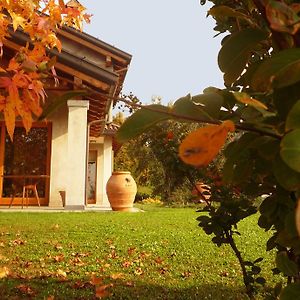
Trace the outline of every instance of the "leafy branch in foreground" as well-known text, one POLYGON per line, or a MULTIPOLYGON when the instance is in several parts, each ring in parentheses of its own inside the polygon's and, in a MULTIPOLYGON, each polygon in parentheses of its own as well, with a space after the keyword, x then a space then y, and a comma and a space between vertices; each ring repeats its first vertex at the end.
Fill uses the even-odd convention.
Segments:
MULTIPOLYGON (((119 139, 123 141, 133 138, 161 121, 174 118, 178 120, 215 125, 209 125, 196 134, 192 133, 187 139, 191 141, 192 148, 182 143, 182 152, 188 156, 191 165, 205 167, 211 163, 219 150, 223 149, 225 158, 222 170, 222 180, 228 188, 238 187, 242 194, 252 199, 263 195, 263 201, 259 208, 260 214, 258 225, 266 231, 270 231, 272 235, 266 245, 267 250, 276 249, 276 265, 273 271, 283 274, 287 279, 282 289, 278 284, 268 299, 300 299, 300 222, 299 217, 300 165, 300 66, 299 4, 295 1, 281 1, 271 0, 266 2, 258 0, 251 2, 220 1, 212 0, 213 6, 209 12, 216 21, 215 29, 218 33, 227 33, 222 42, 222 46, 218 56, 218 64, 224 75, 225 89, 208 88, 200 95, 192 97, 189 95, 176 101, 172 108, 153 106, 138 110, 124 123, 118 134, 119 139), (237 132, 229 143, 224 145, 224 124, 233 124, 237 132), (211 128, 215 128, 210 136, 211 128)), ((225 214, 231 210, 224 203, 231 200, 226 198, 220 201, 220 206, 225 214)), ((229 242, 231 237, 229 228, 224 238, 229 242)), ((231 217, 239 219, 238 212, 233 212, 231 217)), ((248 293, 250 282, 244 280, 248 293)), ((210 211, 211 221, 215 217, 214 212, 210 211)), ((233 200, 232 207, 239 207, 233 200)), ((235 251, 237 258, 239 253, 235 251)), ((248 208, 252 205, 250 201, 248 208)))

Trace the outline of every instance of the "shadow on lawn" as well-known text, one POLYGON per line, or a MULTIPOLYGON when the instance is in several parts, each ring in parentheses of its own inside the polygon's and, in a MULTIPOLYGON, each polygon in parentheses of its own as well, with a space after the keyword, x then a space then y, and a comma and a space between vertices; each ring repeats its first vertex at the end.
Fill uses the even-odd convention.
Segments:
MULTIPOLYGON (((220 284, 205 284, 198 286, 192 286, 192 282, 186 282, 187 288, 174 287, 170 288, 159 285, 153 285, 140 281, 129 282, 118 279, 109 281, 114 285, 107 289, 112 295, 106 299, 163 299, 167 300, 171 299, 182 300, 195 299, 199 300, 203 299, 224 300, 239 300, 248 299, 242 289, 224 286, 220 284)), ((60 281, 56 278, 36 278, 28 280, 7 278, 0 280, 0 300, 36 299, 51 300, 78 300, 83 299, 91 300, 98 299, 95 295, 95 287, 89 281, 72 281, 68 280, 64 281, 60 281)), ((176 282, 173 284, 176 286, 176 282)))

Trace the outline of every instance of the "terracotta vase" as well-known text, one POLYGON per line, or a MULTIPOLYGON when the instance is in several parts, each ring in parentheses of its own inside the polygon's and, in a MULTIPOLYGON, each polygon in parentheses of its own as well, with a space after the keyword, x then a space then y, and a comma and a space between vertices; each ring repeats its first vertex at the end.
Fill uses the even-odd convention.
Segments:
POLYGON ((133 207, 133 204, 137 190, 137 186, 133 178, 129 172, 125 171, 117 171, 113 172, 106 185, 106 192, 111 206, 114 211, 131 211, 133 207))

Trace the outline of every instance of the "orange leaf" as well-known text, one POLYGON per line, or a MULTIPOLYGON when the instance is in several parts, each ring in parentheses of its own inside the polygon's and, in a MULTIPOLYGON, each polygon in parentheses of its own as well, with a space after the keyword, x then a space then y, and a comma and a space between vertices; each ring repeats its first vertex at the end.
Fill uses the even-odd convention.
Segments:
POLYGON ((95 274, 92 274, 90 283, 93 285, 98 285, 102 284, 103 280, 104 279, 100 277, 96 277, 95 274))
POLYGON ((111 295, 111 293, 106 289, 112 286, 112 284, 110 284, 108 285, 96 286, 96 297, 101 299, 107 297, 111 295))
POLYGON ((228 120, 219 125, 211 125, 197 129, 191 133, 184 139, 179 147, 179 156, 185 163, 200 167, 208 165, 215 157, 218 153, 224 144, 229 131, 234 131, 235 127, 233 121, 228 120))
POLYGON ((7 100, 5 105, 4 112, 4 117, 7 130, 8 133, 10 137, 11 141, 13 141, 13 138, 15 126, 15 117, 16 119, 15 112, 15 103, 9 98, 11 97, 7 97, 6 100, 7 100))
POLYGON ((247 104, 254 107, 261 108, 266 110, 268 109, 266 105, 261 102, 260 101, 250 97, 247 93, 240 92, 236 92, 235 91, 234 96, 236 99, 238 101, 242 103, 247 104))
POLYGON ((6 98, 4 96, 0 95, 0 113, 3 109, 4 110, 6 103, 6 98))

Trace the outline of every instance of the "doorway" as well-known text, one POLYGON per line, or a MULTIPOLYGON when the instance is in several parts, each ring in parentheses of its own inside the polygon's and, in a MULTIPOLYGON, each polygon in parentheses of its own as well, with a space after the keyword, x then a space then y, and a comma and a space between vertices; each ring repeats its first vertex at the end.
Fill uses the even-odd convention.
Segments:
POLYGON ((96 204, 97 181, 97 151, 95 150, 90 150, 89 152, 87 176, 88 176, 87 185, 87 203, 90 204, 96 204))

